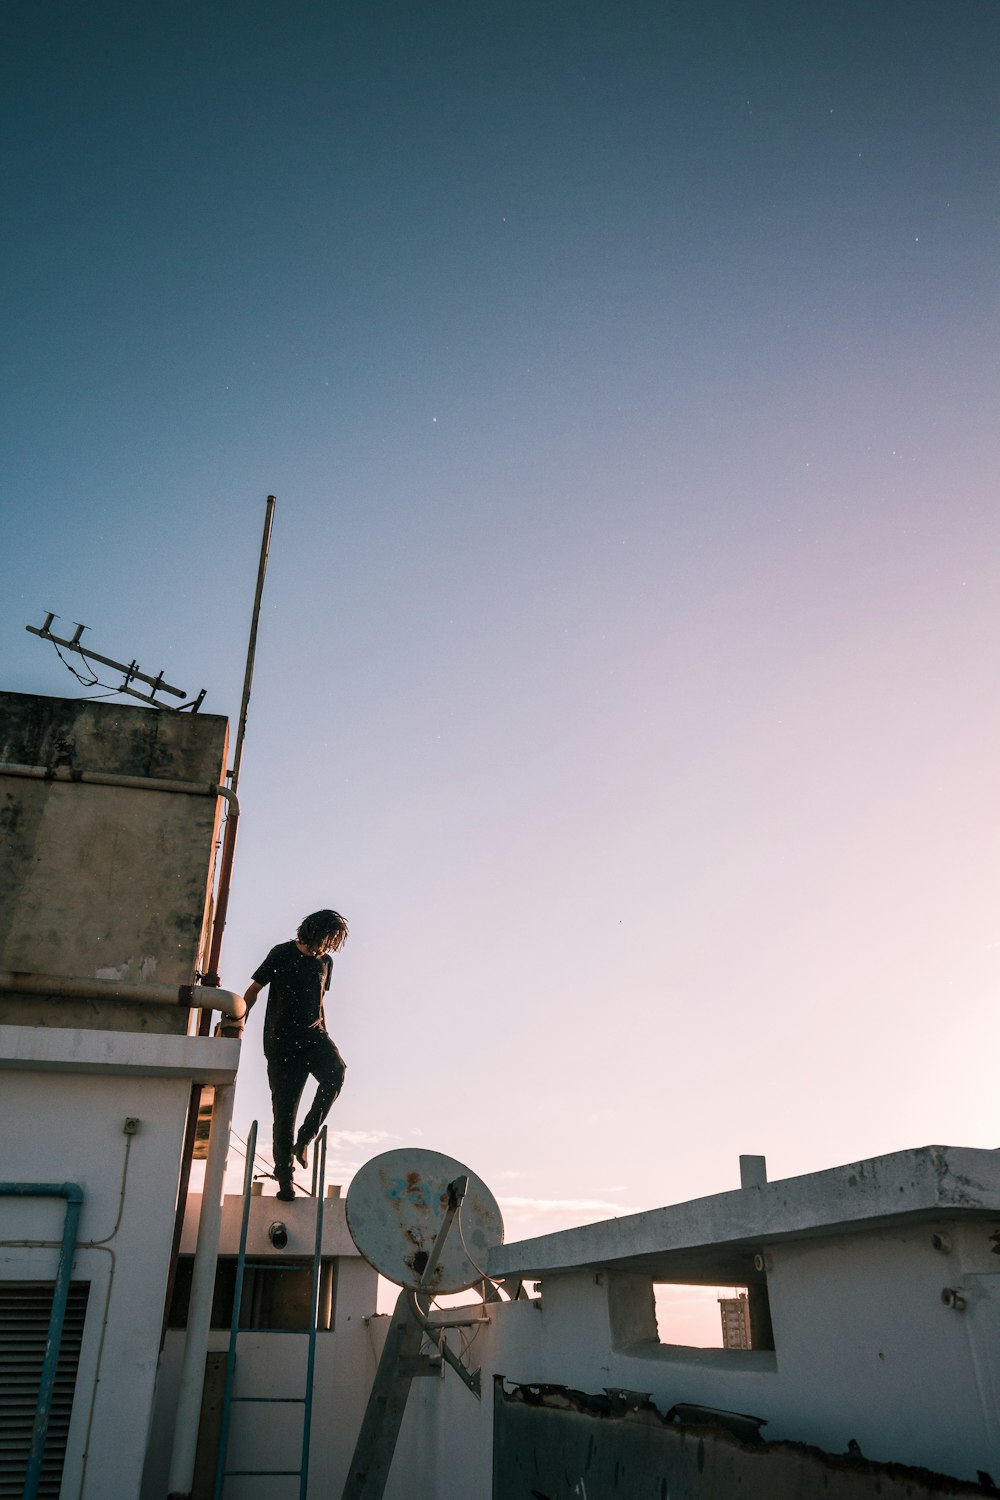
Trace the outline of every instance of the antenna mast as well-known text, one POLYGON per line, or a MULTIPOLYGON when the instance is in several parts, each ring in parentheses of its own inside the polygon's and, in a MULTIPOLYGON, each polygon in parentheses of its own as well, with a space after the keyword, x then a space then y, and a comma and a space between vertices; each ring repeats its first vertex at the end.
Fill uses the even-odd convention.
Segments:
MULTIPOLYGON (((227 914, 239 819, 238 802, 228 806, 207 969, 202 982, 209 986, 219 986, 219 965, 227 914)), ((231 790, 235 793, 238 783, 252 679, 259 617, 276 497, 268 495, 247 656, 243 692, 233 765, 227 774, 231 790)), ((208 1013, 203 1013, 203 1021, 208 1019, 208 1013)))
POLYGON ((230 787, 235 792, 238 786, 252 680, 261 602, 269 550, 270 537, 276 500, 274 496, 268 496, 260 554, 257 582, 254 602, 238 728, 232 768, 229 774, 230 787))

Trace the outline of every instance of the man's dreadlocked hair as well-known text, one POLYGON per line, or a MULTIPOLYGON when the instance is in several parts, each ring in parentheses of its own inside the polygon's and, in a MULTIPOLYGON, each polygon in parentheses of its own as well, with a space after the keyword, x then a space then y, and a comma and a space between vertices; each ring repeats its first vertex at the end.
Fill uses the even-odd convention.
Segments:
POLYGON ((348 936, 348 923, 342 915, 332 909, 322 909, 307 916, 299 926, 297 934, 298 940, 307 946, 314 947, 320 944, 324 944, 324 951, 337 951, 342 947, 348 936))

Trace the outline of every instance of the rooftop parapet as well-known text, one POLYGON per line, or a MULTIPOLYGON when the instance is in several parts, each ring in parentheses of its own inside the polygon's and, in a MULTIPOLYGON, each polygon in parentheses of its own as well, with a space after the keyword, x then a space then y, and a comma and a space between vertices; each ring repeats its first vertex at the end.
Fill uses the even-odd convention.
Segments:
POLYGON ((6 893, 0 917, 0 970, 11 983, 0 990, 0 1022, 25 1025, 184 1033, 189 1018, 180 987, 194 984, 204 955, 221 806, 230 794, 224 786, 229 724, 223 716, 162 711, 90 701, 0 693, 0 888, 6 893), (178 1004, 163 1004, 163 992, 177 989, 178 1004), (16 989, 18 975, 33 976, 16 989))
POLYGON ((743 1283, 754 1278, 754 1258, 762 1244, 884 1228, 907 1221, 1000 1216, 1000 1151, 930 1145, 790 1178, 744 1186, 740 1189, 495 1247, 489 1252, 486 1268, 491 1276, 529 1278, 579 1270, 642 1271, 671 1280, 725 1285, 743 1283))

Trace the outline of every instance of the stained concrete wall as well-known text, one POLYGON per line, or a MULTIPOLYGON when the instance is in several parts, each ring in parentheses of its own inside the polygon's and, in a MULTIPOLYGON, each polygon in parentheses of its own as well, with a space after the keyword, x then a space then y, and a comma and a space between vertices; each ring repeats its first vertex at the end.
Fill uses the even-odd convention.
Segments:
POLYGON ((614 1393, 596 1397, 573 1392, 518 1389, 505 1393, 499 1383, 494 1388, 494 1466, 492 1500, 523 1500, 527 1496, 586 1495, 591 1500, 624 1497, 634 1500, 731 1500, 813 1500, 960 1500, 982 1500, 983 1487, 906 1466, 876 1466, 858 1454, 835 1456, 806 1445, 754 1440, 745 1427, 739 1437, 718 1420, 679 1423, 662 1417, 646 1400, 614 1393))
MULTIPOLYGON (((167 712, 85 701, 0 693, 0 886, 6 894, 0 917, 0 969, 135 983, 188 984, 194 979, 205 930, 221 802, 209 789, 223 780, 227 748, 227 721, 220 716, 167 712), (1 771, 4 765, 45 767, 61 776, 98 772, 146 779, 153 789, 111 787, 70 780, 30 780, 1 771), (200 782, 204 796, 156 790, 157 782, 200 782)), ((186 1014, 101 1003, 31 1002, 0 995, 0 1020, 14 1023, 184 1030, 186 1014)))

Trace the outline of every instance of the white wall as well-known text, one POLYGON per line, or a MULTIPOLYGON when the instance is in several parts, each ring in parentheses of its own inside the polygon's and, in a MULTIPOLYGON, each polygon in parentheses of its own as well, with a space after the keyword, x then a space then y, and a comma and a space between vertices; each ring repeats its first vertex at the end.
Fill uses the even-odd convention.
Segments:
MULTIPOLYGON (((507 1303, 495 1309, 470 1348, 470 1362, 482 1368, 483 1398, 481 1406, 453 1375, 414 1382, 386 1500, 479 1500, 490 1493, 492 1382, 498 1373, 514 1384, 558 1384, 596 1394, 611 1386, 647 1393, 663 1413, 679 1401, 707 1405, 766 1417, 765 1438, 801 1440, 843 1454, 853 1438, 867 1459, 917 1465, 975 1482, 978 1469, 1000 1476, 1000 1263, 989 1238, 996 1224, 979 1219, 772 1244, 766 1251, 776 1350, 771 1352, 682 1349, 650 1344, 616 1349, 609 1305, 617 1273, 586 1271, 554 1275, 543 1283, 541 1305, 507 1303), (940 1300, 943 1287, 958 1287, 968 1301, 964 1311, 951 1310, 940 1300), (933 1249, 933 1231, 949 1232, 953 1247, 949 1255, 933 1249)), ((646 1278, 625 1277, 626 1294, 646 1285, 646 1278)))
MULTIPOLYGON (((62 1500, 137 1500, 153 1399, 181 1149, 192 1076, 231 1077, 240 1047, 236 1041, 0 1027, 0 1138, 5 1144, 3 1180, 18 1182, 78 1183, 84 1194, 72 1279, 92 1282, 64 1472, 62 1500), (135 1135, 123 1132, 127 1117, 139 1121, 135 1135), (37 1066, 28 1065, 34 1048, 37 1066)), ((51 1280, 55 1278, 65 1208, 63 1200, 0 1198, 0 1277, 9 1280, 51 1280)))

